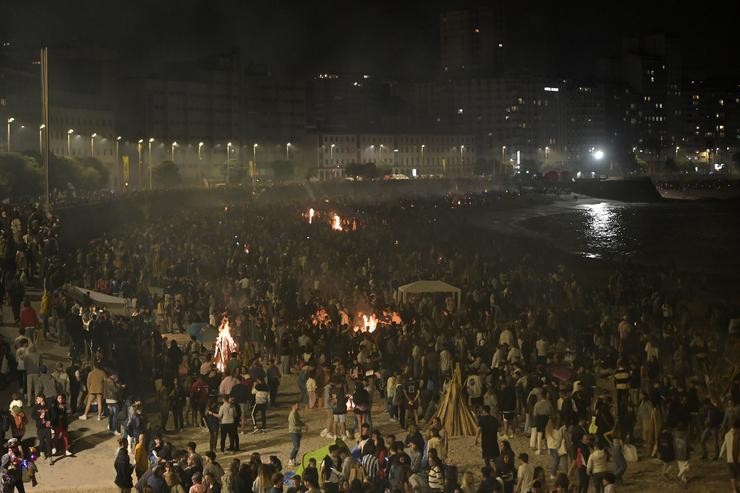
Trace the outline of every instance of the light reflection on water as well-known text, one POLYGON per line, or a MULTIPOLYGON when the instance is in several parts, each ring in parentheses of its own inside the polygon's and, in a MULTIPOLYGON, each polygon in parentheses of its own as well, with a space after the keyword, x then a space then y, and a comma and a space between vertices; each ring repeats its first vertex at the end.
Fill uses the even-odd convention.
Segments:
POLYGON ((733 204, 713 203, 694 203, 631 204, 615 202, 601 202, 580 205, 568 212, 535 217, 524 220, 522 225, 545 236, 561 249, 588 258, 602 258, 621 261, 626 260, 671 268, 675 267, 688 270, 740 275, 740 257, 734 253, 734 246, 740 243, 740 214, 733 204))

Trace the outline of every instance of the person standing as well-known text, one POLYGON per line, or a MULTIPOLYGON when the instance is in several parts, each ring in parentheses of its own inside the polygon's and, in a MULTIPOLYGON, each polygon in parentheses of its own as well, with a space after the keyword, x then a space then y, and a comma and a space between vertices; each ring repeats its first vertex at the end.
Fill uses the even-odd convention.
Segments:
POLYGON ((112 374, 106 379, 104 389, 104 394, 108 415, 108 430, 112 433, 119 435, 120 433, 118 419, 118 414, 120 410, 121 392, 121 386, 118 382, 118 377, 116 374, 112 374))
POLYGON ((215 401, 210 406, 205 415, 204 420, 209 433, 209 450, 215 452, 220 425, 218 415, 219 410, 215 401))
MULTIPOLYGON (((55 398, 53 402, 51 413, 53 424, 53 431, 54 433, 52 442, 58 440, 61 440, 66 456, 71 456, 73 455, 69 448, 68 415, 64 394, 58 394, 55 398)), ((52 454, 57 452, 52 443, 52 454)))
POLYGON ((266 423, 266 412, 268 404, 269 395, 268 394, 268 388, 264 381, 263 377, 257 375, 256 381, 252 389, 252 394, 254 397, 254 405, 251 414, 252 420, 254 427, 254 433, 265 433, 266 423), (261 421, 259 427, 256 418, 257 413, 259 413, 261 421))
POLYGON ((723 442, 720 449, 719 456, 724 456, 726 453, 726 460, 728 467, 732 492, 738 492, 738 482, 740 479, 740 418, 735 418, 732 428, 725 434, 723 442))
POLYGON ((52 415, 53 411, 46 402, 43 394, 39 394, 36 398, 36 402, 34 406, 34 417, 36 424, 38 441, 42 459, 51 459, 52 451, 52 426, 53 428, 52 415))
POLYGON ((102 415, 103 411, 102 406, 102 401, 104 390, 106 375, 104 371, 95 363, 93 368, 87 376, 87 400, 84 411, 78 419, 86 420, 93 400, 96 400, 97 404, 98 421, 102 420, 102 415))
POLYGON ((269 402, 271 407, 277 407, 277 398, 280 381, 282 375, 278 366, 277 365, 277 360, 273 360, 270 365, 267 369, 267 382, 269 394, 269 402))
POLYGON ((130 461, 129 455, 127 449, 127 441, 122 438, 118 440, 119 447, 114 462, 114 468, 116 472, 114 483, 119 489, 119 493, 130 493, 133 487, 132 473, 134 472, 134 468, 130 461))
POLYGON ((173 379, 172 388, 169 392, 168 398, 171 412, 173 416, 173 427, 175 432, 182 432, 184 428, 184 411, 186 400, 185 391, 177 378, 173 379))
POLYGON ((229 396, 223 396, 223 402, 218 411, 217 416, 219 420, 220 432, 220 445, 221 453, 225 453, 225 448, 226 436, 229 435, 229 450, 234 451, 238 451, 239 447, 237 429, 237 412, 234 406, 230 401, 229 396))
POLYGON ((547 393, 543 390, 533 408, 534 422, 536 430, 536 454, 544 454, 547 444, 543 439, 547 425, 552 415, 554 415, 554 410, 551 402, 547 398, 547 393))
POLYGON ((300 408, 300 404, 296 402, 292 407, 288 417, 288 431, 291 438, 292 446, 291 453, 290 451, 289 465, 293 466, 297 465, 296 460, 302 437, 303 431, 307 431, 307 426, 303 421, 299 413, 300 408))

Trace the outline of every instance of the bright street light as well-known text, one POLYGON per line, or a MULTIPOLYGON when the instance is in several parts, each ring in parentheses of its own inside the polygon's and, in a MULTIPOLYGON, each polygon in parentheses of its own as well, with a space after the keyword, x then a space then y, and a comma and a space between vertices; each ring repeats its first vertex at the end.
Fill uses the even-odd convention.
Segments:
POLYGON ((70 156, 71 156, 71 137, 74 132, 74 130, 73 129, 69 129, 67 132, 67 155, 70 156))
POLYGON ((9 117, 7 121, 7 151, 10 152, 11 148, 11 124, 15 121, 15 117, 9 117))
POLYGON ((39 127, 39 153, 43 153, 43 131, 46 127, 46 125, 42 123, 39 127))
POLYGON ((151 191, 152 187, 152 143, 156 140, 152 137, 148 139, 148 158, 149 180, 149 188, 151 191))
POLYGON ((198 159, 201 160, 202 160, 202 149, 204 145, 204 143, 203 142, 199 142, 198 145, 198 159))
POLYGON ((599 161, 604 158, 605 154, 604 151, 600 150, 596 150, 593 152, 593 156, 595 160, 599 161))
POLYGON ((178 143, 176 141, 171 144, 171 160, 174 164, 175 160, 175 149, 178 145, 178 143))
POLYGON ((90 145, 91 153, 91 157, 94 157, 94 140, 97 136, 97 133, 93 132, 90 138, 90 145))
POLYGON ((292 146, 291 142, 287 142, 289 143, 286 143, 286 160, 289 161, 290 159, 290 153, 289 155, 290 147, 292 146))

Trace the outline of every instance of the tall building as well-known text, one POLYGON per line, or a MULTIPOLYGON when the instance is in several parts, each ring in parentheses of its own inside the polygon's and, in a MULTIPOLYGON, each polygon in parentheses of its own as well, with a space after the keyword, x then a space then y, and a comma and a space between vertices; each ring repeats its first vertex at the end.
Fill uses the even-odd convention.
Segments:
POLYGON ((598 86, 532 78, 455 78, 446 80, 423 82, 416 84, 415 99, 417 124, 420 129, 430 132, 472 135, 475 139, 478 157, 487 160, 498 160, 508 163, 527 161, 546 163, 565 160, 568 155, 603 145, 605 141, 604 91, 598 86))
POLYGON ((642 98, 641 107, 644 129, 637 145, 655 152, 673 147, 678 140, 681 132, 681 94, 682 72, 680 52, 676 41, 663 35, 624 38, 621 65, 623 81, 642 98))
POLYGON ((440 58, 441 70, 450 75, 468 76, 475 75, 500 75, 504 69, 504 60, 505 46, 503 6, 501 1, 495 1, 492 6, 443 12, 440 17, 440 58))
POLYGON ((163 142, 205 142, 210 146, 231 141, 238 141, 244 138, 243 104, 242 93, 243 82, 239 53, 235 51, 216 55, 198 60, 170 63, 157 73, 144 76, 127 77, 120 80, 117 114, 121 133, 131 136, 152 137, 163 142))

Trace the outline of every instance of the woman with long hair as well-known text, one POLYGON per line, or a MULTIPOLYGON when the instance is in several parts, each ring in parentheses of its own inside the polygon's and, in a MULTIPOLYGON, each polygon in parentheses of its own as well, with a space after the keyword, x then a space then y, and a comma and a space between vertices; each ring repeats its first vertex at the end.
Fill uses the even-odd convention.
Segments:
POLYGON ((65 395, 60 393, 56 397, 52 405, 52 424, 54 433, 52 455, 56 452, 55 443, 57 440, 61 440, 63 445, 66 456, 72 456, 73 455, 69 448, 68 417, 65 395))
POLYGON ((428 483, 430 491, 439 493, 445 490, 444 464, 438 455, 436 449, 430 449, 428 459, 428 467, 427 469, 428 483))

